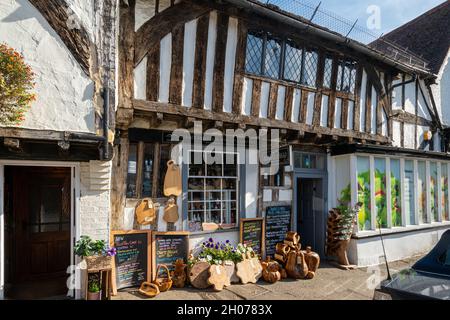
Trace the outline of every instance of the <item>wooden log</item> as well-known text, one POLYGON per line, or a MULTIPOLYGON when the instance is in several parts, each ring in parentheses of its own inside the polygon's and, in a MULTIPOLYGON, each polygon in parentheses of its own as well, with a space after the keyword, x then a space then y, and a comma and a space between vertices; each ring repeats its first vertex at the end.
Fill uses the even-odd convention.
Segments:
POLYGON ((213 111, 218 112, 223 112, 224 88, 225 57, 226 53, 226 44, 227 38, 229 17, 224 14, 219 12, 217 20, 217 34, 215 54, 214 72, 213 89, 213 111))
POLYGON ((197 108, 203 108, 204 103, 205 83, 206 77, 205 73, 206 69, 207 47, 208 42, 209 22, 209 14, 206 14, 198 19, 196 40, 195 51, 194 74, 193 87, 193 106, 197 108))
POLYGON ((182 97, 182 91, 183 69, 184 33, 184 24, 172 30, 172 58, 170 78, 169 95, 169 102, 175 104, 181 105, 182 97))

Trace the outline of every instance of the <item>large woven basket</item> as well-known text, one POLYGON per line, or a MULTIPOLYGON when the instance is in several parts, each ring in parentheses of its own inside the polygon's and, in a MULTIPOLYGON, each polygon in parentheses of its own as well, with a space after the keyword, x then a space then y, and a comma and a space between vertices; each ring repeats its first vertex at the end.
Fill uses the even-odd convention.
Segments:
POLYGON ((110 269, 112 265, 112 257, 110 256, 87 256, 89 257, 85 257, 86 265, 88 270, 97 270, 110 269))

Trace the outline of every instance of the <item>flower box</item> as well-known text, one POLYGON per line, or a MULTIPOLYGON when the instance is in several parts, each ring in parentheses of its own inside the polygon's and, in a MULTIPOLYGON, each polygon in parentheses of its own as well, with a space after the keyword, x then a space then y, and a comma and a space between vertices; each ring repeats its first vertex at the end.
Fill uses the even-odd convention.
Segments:
POLYGON ((89 256, 84 258, 86 262, 87 270, 100 270, 111 269, 112 265, 112 257, 110 256, 89 256))

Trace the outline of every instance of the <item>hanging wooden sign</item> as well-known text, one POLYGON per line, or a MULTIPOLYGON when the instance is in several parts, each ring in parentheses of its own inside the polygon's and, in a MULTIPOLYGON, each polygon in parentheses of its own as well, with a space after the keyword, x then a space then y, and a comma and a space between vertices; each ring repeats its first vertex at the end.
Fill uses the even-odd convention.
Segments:
POLYGON ((240 243, 244 244, 251 247, 255 253, 263 257, 265 254, 265 227, 264 218, 250 218, 246 219, 240 219, 240 243))

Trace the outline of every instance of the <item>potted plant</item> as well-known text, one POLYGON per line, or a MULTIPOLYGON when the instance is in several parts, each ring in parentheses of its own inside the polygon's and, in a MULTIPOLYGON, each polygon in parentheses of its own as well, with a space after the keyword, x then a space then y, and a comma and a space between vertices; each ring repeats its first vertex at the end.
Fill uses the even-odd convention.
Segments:
POLYGON ((87 300, 101 300, 101 282, 98 274, 89 274, 88 283, 88 289, 87 300))
POLYGON ((96 270, 107 269, 111 268, 112 258, 116 253, 115 248, 108 249, 105 240, 93 240, 88 236, 81 236, 80 239, 76 243, 74 248, 75 254, 86 261, 86 265, 88 270, 96 270))

